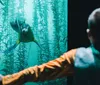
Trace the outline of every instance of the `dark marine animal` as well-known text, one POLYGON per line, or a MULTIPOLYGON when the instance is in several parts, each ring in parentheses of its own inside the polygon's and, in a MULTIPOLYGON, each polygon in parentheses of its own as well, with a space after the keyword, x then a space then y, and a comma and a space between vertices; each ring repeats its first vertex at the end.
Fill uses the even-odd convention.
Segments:
POLYGON ((21 18, 23 19, 16 19, 10 22, 11 27, 18 33, 18 39, 14 45, 9 48, 5 51, 3 52, 6 53, 7 53, 17 47, 20 43, 21 42, 27 43, 28 42, 35 42, 39 47, 40 49, 41 47, 37 41, 34 37, 34 35, 32 31, 30 26, 26 23, 25 24, 25 19, 21 18))

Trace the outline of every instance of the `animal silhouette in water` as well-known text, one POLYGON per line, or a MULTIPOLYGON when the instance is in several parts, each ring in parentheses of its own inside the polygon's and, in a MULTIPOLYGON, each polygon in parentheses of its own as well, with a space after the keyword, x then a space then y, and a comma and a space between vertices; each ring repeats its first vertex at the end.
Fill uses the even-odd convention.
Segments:
POLYGON ((15 48, 21 43, 19 42, 25 42, 23 43, 30 42, 35 42, 39 47, 40 49, 41 47, 34 37, 33 33, 30 26, 26 23, 25 24, 25 19, 21 18, 22 19, 16 19, 10 22, 11 27, 18 33, 18 39, 14 45, 9 48, 5 51, 4 52, 4 53, 8 53, 9 52, 15 48))

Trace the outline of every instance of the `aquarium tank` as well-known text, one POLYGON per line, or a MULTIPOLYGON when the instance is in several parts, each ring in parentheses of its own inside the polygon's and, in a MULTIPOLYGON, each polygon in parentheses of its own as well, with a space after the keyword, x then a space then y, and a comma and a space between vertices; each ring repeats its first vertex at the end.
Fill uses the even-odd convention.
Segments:
MULTIPOLYGON (((68 36, 67 30, 68 24, 68 19, 67 15, 68 11, 68 0, 0 0, 0 74, 4 75, 11 74, 18 72, 26 68, 33 66, 42 64, 59 57, 60 56, 65 52, 66 52, 68 48, 67 44, 68 36), (24 32, 25 33, 29 28, 29 32, 28 35, 21 36, 22 32, 24 32), (27 26, 27 29, 24 29, 24 26, 27 26), (24 23, 23 27, 19 26, 24 23)), ((63 78, 62 79, 58 79, 50 81, 40 82, 29 82, 23 85, 66 85, 67 79, 63 78)))

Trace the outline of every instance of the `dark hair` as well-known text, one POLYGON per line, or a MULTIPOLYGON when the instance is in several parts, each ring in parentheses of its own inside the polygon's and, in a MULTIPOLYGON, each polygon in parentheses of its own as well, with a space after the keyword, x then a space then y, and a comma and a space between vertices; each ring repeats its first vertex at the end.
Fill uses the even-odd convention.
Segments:
POLYGON ((98 36, 99 38, 100 34, 100 8, 95 9, 89 16, 88 21, 88 27, 90 30, 92 35, 97 37, 98 36))

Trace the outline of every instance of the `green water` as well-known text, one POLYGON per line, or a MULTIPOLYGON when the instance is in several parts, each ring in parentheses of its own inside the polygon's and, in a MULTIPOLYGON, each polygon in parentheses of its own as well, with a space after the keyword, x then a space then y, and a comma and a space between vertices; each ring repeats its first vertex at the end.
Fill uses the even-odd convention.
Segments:
MULTIPOLYGON (((4 75, 11 74, 18 72, 24 69, 32 66, 39 65, 43 63, 47 62, 56 58, 63 54, 63 53, 67 51, 67 40, 68 32, 67 34, 68 29, 68 27, 67 29, 68 23, 67 10, 68 6, 67 4, 68 0, 2 0, 2 2, 3 4, 0 3, 0 74, 4 75), (20 18, 23 17, 25 18, 25 22, 30 25, 31 28, 35 38, 41 47, 43 49, 41 49, 33 42, 29 42, 25 43, 21 42, 18 46, 14 48, 7 53, 2 53, 6 50, 13 46, 16 41, 17 41, 18 37, 19 34, 14 30, 12 28, 10 25, 10 21, 17 19, 15 18, 20 18)), ((61 79, 60 80, 41 82, 31 82, 24 84, 27 85, 66 85, 66 79, 61 79)))

